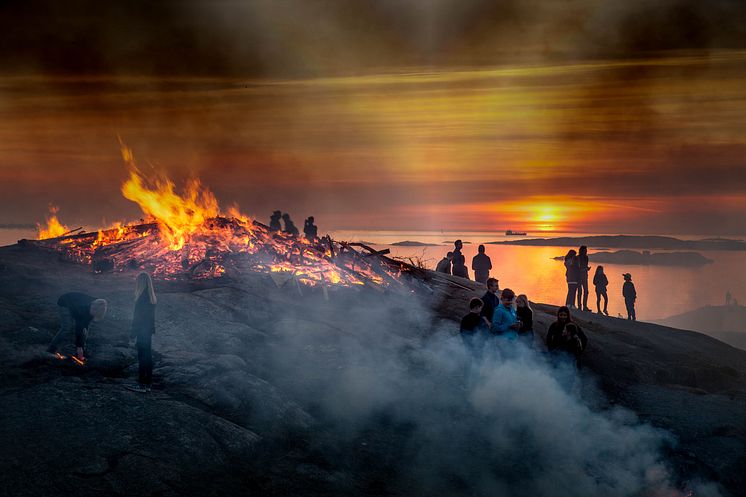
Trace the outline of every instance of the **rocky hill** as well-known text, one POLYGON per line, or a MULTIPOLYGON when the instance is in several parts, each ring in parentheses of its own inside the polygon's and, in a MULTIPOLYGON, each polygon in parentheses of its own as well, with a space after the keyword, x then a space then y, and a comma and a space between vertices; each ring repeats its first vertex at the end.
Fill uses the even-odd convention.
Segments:
POLYGON ((14 247, 0 248, 0 495, 152 496, 215 495, 460 495, 615 496, 653 494, 737 495, 746 483, 746 353, 702 334, 588 314, 577 317, 591 340, 581 372, 546 357, 539 344, 556 308, 535 304, 537 340, 534 351, 494 340, 478 361, 465 351, 455 330, 469 298, 481 292, 475 284, 459 278, 433 274, 428 296, 387 293, 371 288, 331 290, 327 301, 320 290, 277 284, 264 273, 233 280, 157 284, 154 391, 142 395, 123 389, 136 378, 136 356, 127 339, 132 307, 134 273, 92 274, 86 267, 58 261, 55 256, 14 247), (110 314, 90 329, 90 361, 83 367, 43 354, 57 323, 56 298, 66 291, 83 291, 110 300, 110 314))

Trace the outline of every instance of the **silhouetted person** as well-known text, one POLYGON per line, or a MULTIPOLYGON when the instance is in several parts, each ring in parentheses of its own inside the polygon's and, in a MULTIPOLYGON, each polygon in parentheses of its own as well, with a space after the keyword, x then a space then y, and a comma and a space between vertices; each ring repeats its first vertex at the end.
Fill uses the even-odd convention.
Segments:
POLYGON ((464 278, 469 279, 468 270, 465 264, 465 258, 461 251, 463 244, 461 240, 456 240, 454 243, 454 247, 452 263, 452 274, 455 276, 459 276, 464 278))
POLYGON ((528 346, 532 346, 534 341, 533 324, 533 313, 530 307, 528 299, 525 294, 521 294, 516 299, 516 314, 520 327, 518 330, 518 338, 528 346))
POLYGON ((487 290, 481 298, 483 303, 482 317, 487 327, 491 327, 493 314, 495 309, 500 303, 499 294, 499 281, 495 278, 489 278, 486 284, 487 290))
POLYGON ((732 301, 732 296, 729 290, 726 292, 725 301, 726 306, 727 306, 731 305, 732 301))
POLYGON ((447 274, 452 274, 451 268, 451 264, 453 256, 453 252, 449 251, 443 259, 439 261, 436 267, 436 271, 447 274))
POLYGON ((558 309, 557 314, 557 320, 550 325, 546 337, 546 343, 547 349, 551 352, 563 352, 572 355, 575 360, 576 367, 580 368, 580 356, 587 346, 587 337, 579 326, 573 322, 568 307, 564 306, 558 309))
POLYGON ((281 225, 280 221, 281 217, 281 211, 275 210, 270 217, 269 230, 272 231, 281 231, 281 225))
POLYGON ((485 283, 489 277, 489 273, 492 268, 491 258, 485 254, 485 245, 479 245, 478 250, 478 254, 473 257, 472 264, 472 268, 474 272, 476 282, 485 283))
POLYGON ((566 275, 567 289, 566 304, 570 309, 574 308, 575 296, 576 296, 579 277, 579 269, 576 252, 577 251, 570 249, 564 259, 564 264, 566 268, 566 275))
POLYGON ((495 309, 493 315, 491 333, 499 335, 515 335, 520 328, 520 323, 517 322, 517 316, 512 304, 515 297, 515 293, 510 288, 506 288, 501 292, 500 303, 495 309))
POLYGON ((318 235, 318 229, 316 225, 315 227, 314 221, 314 217, 310 216, 305 220, 304 225, 304 233, 306 238, 310 241, 314 241, 318 238, 317 233, 318 235))
POLYGON ((130 338, 136 340, 138 355, 139 372, 137 385, 125 385, 128 389, 139 392, 149 392, 152 382, 152 371, 153 367, 152 352, 152 336, 155 332, 155 309, 157 301, 153 286, 152 280, 148 273, 143 272, 137 275, 135 287, 135 304, 130 334, 130 338))
POLYGON ((635 306, 636 296, 636 290, 634 285, 630 278, 632 278, 630 273, 624 273, 623 276, 625 281, 624 282, 622 291, 628 316, 627 319, 632 320, 636 320, 635 306))
POLYGON ((483 306, 482 301, 478 298, 471 298, 469 306, 471 312, 462 318, 460 326, 460 331, 462 335, 467 334, 476 334, 477 328, 483 325, 483 321, 481 319, 481 313, 483 306))
POLYGON ((579 246, 579 252, 577 256, 578 268, 578 278, 577 297, 578 309, 582 309, 584 311, 590 311, 587 304, 589 287, 588 280, 588 273, 590 269, 587 251, 587 246, 579 246))
POLYGON ((85 361, 85 345, 91 321, 99 321, 104 318, 107 310, 107 300, 99 299, 83 293, 73 292, 61 295, 56 303, 59 307, 60 326, 58 331, 53 338, 47 350, 50 353, 55 353, 58 349, 60 344, 68 333, 74 331, 76 351, 76 357, 81 361, 85 361))
POLYGON ((604 301, 603 313, 608 316, 607 305, 608 307, 608 297, 607 293, 608 279, 604 272, 603 266, 598 265, 593 279, 593 283, 595 288, 597 309, 598 313, 601 313, 600 301, 601 301, 602 296, 604 301))
POLYGON ((283 231, 293 236, 299 236, 299 231, 291 219, 288 213, 282 214, 282 219, 284 222, 285 226, 283 231))

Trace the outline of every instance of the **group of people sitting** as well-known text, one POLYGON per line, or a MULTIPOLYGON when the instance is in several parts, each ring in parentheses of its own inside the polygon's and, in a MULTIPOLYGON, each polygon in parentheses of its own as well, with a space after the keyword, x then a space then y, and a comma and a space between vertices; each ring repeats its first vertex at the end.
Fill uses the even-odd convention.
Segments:
MULTIPOLYGON (((468 270, 465 264, 465 257, 462 253, 463 243, 460 239, 454 242, 454 250, 447 252, 446 256, 437 264, 436 271, 469 279, 469 275, 468 270)), ((485 245, 479 245, 477 254, 472 258, 472 270, 474 270, 475 281, 486 284, 489 278, 490 272, 492 265, 490 257, 485 254, 485 245)))
MULTIPOLYGON (((460 326, 460 335, 466 347, 475 352, 487 339, 496 338, 521 341, 529 347, 534 347, 533 314, 527 296, 523 294, 516 296, 513 290, 506 288, 500 291, 498 280, 490 277, 487 281, 487 290, 481 298, 472 298, 469 304, 469 313, 462 318, 460 326)), ((580 358, 588 343, 587 337, 580 327, 572 320, 569 308, 565 306, 558 308, 556 321, 550 325, 545 342, 546 348, 551 352, 573 356, 576 366, 580 368, 580 358)))
MULTIPOLYGON (((299 236, 299 231, 292 220, 289 214, 277 210, 272 213, 270 217, 269 230, 274 232, 281 231, 289 234, 293 236, 299 236), (284 223, 284 229, 281 224, 281 219, 284 223)), ((310 241, 316 241, 318 238, 318 228, 314 223, 314 216, 309 216, 304 223, 304 237, 310 241)))
MULTIPOLYGON (((575 302, 577 296, 577 309, 589 312, 588 301, 589 286, 588 275, 590 270, 587 246, 580 246, 577 253, 574 249, 569 250, 564 259, 564 263, 566 270, 567 293, 565 305, 570 309, 575 309, 575 302)), ((593 278, 593 284, 595 288, 597 312, 608 316, 608 298, 607 287, 609 282, 602 265, 598 265, 593 278), (603 299, 603 312, 601 308, 601 299, 603 299)), ((628 320, 636 320, 635 304, 637 293, 630 273, 623 273, 624 282, 622 291, 628 320)))

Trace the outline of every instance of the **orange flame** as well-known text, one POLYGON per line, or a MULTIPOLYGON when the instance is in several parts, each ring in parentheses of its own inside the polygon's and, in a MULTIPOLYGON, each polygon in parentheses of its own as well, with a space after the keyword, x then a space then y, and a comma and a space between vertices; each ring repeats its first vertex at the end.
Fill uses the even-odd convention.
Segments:
POLYGON ((166 178, 160 178, 149 180, 143 176, 136 164, 132 151, 122 143, 121 148, 122 157, 130 170, 129 179, 122 185, 121 190, 124 197, 137 203, 145 214, 155 219, 161 227, 161 232, 168 243, 171 250, 179 250, 184 246, 190 236, 203 226, 206 220, 213 218, 219 215, 218 203, 214 195, 196 179, 189 180, 185 186, 183 195, 176 194, 174 183, 166 178))
POLYGON ((49 209, 50 213, 49 217, 47 219, 47 224, 46 228, 37 223, 37 230, 38 234, 37 239, 41 240, 42 239, 54 238, 59 237, 71 230, 68 227, 60 223, 57 216, 59 209, 58 207, 50 205, 49 209))

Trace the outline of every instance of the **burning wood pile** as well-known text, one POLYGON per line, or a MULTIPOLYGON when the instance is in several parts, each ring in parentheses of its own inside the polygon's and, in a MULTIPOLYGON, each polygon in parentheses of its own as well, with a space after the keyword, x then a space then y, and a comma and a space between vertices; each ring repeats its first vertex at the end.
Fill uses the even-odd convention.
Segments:
POLYGON ((293 279, 305 285, 329 287, 334 286, 372 286, 379 289, 394 287, 405 289, 402 273, 413 276, 420 282, 427 277, 425 272, 409 264, 386 257, 387 251, 379 251, 360 243, 337 242, 328 237, 312 240, 276 231, 243 215, 234 207, 226 215, 220 212, 217 201, 211 192, 194 180, 188 183, 182 195, 176 194, 172 181, 165 179, 147 181, 136 167, 131 151, 123 146, 122 155, 130 170, 130 177, 122 186, 123 196, 138 203, 148 220, 134 224, 118 224, 113 227, 92 232, 81 232, 81 228, 70 230, 58 221, 54 210, 46 228, 39 227, 39 240, 20 240, 21 245, 59 253, 64 260, 90 265, 94 272, 144 270, 162 280, 207 279, 238 276, 245 271, 270 273, 276 281, 293 279))

